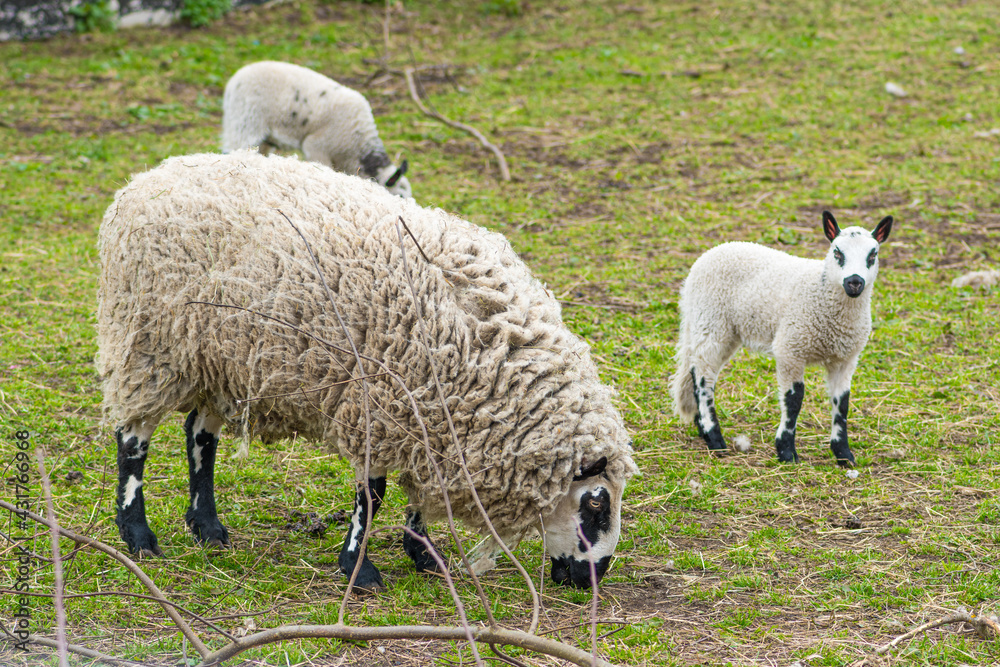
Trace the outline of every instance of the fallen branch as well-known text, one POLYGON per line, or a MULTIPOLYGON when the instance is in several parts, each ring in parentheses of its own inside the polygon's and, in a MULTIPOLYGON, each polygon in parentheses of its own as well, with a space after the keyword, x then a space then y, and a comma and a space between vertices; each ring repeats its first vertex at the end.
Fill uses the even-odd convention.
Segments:
POLYGON ((901 643, 925 631, 953 623, 968 623, 973 627, 980 638, 987 639, 1000 638, 1000 626, 997 622, 986 616, 967 612, 955 612, 935 621, 925 623, 896 638, 874 652, 879 655, 884 654, 901 643))
MULTIPOLYGON (((425 639, 462 641, 467 639, 470 628, 415 625, 411 626, 359 627, 338 624, 309 626, 296 625, 282 626, 249 635, 205 657, 200 667, 211 667, 251 648, 280 641, 308 638, 330 638, 353 641, 366 641, 400 639, 421 640, 425 639)), ((504 645, 516 646, 566 660, 582 667, 614 667, 602 659, 593 660, 592 654, 579 648, 518 630, 480 627, 470 629, 475 641, 504 645)))
POLYGON ((411 97, 421 112, 428 116, 436 119, 449 126, 463 131, 472 135, 485 147, 493 152, 498 162, 502 181, 511 181, 509 169, 502 151, 495 145, 488 140, 476 129, 466 124, 449 119, 438 112, 430 109, 424 104, 418 93, 414 76, 415 69, 407 66, 403 71, 411 97))

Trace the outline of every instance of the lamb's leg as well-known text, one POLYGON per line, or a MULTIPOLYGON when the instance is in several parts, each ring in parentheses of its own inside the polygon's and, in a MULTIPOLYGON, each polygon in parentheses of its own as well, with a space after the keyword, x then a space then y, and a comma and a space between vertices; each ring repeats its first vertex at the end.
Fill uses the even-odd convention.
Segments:
MULTIPOLYGON (((438 572, 438 565, 429 552, 423 542, 415 538, 408 532, 404 532, 403 541, 404 550, 413 561, 417 572, 438 572)), ((427 540, 427 529, 419 510, 408 509, 406 523, 406 527, 427 540)))
POLYGON ((697 410, 694 417, 695 423, 701 436, 706 442, 709 449, 714 452, 725 452, 726 444, 722 435, 714 404, 714 387, 717 377, 717 373, 699 373, 697 367, 692 367, 690 371, 692 379, 697 410))
POLYGON ((849 405, 851 380, 856 362, 850 362, 846 364, 827 367, 828 376, 827 380, 828 390, 832 406, 832 428, 830 446, 838 464, 842 467, 849 468, 854 466, 855 458, 848 445, 847 420, 849 405))
POLYGON ((362 591, 376 591, 385 587, 381 575, 365 553, 361 552, 361 545, 370 516, 372 520, 380 507, 386 490, 386 477, 368 478, 367 485, 371 498, 371 510, 370 514, 364 485, 360 482, 357 487, 350 528, 338 560, 341 571, 349 577, 355 568, 358 558, 362 558, 362 563, 353 587, 362 591))
POLYGON ((777 366, 779 400, 781 407, 781 421, 778 427, 775 443, 778 460, 785 462, 798 462, 799 458, 796 451, 795 442, 796 423, 801 407, 804 395, 804 364, 783 362, 779 360, 777 366))
POLYGON ((214 491, 214 465, 222 423, 219 418, 203 410, 200 414, 196 408, 189 415, 185 423, 185 428, 189 469, 189 489, 190 505, 185 516, 187 524, 198 541, 214 547, 228 547, 230 543, 227 528, 218 520, 214 491))
POLYGON ((132 554, 140 556, 157 556, 162 555, 156 536, 147 524, 142 486, 144 466, 146 461, 150 439, 156 426, 141 422, 127 424, 116 431, 118 476, 116 522, 121 536, 132 554))

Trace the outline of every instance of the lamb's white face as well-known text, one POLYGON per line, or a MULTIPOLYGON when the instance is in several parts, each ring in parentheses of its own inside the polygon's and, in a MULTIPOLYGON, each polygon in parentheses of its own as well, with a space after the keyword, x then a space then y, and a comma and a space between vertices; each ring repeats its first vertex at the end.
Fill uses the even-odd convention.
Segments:
POLYGON ((874 284, 878 271, 878 257, 879 245, 887 239, 892 226, 892 216, 882 220, 872 233, 861 227, 854 226, 841 230, 830 212, 823 212, 824 233, 832 243, 826 261, 826 276, 828 281, 842 285, 845 292, 849 297, 856 298, 860 296, 868 285, 874 284))
POLYGON ((597 463, 584 468, 574 480, 567 495, 562 500, 553 514, 545 521, 546 543, 552 562, 551 577, 557 583, 587 588, 592 587, 591 566, 592 561, 597 583, 607 570, 620 536, 622 485, 614 483, 604 475, 606 460, 603 456, 597 463))

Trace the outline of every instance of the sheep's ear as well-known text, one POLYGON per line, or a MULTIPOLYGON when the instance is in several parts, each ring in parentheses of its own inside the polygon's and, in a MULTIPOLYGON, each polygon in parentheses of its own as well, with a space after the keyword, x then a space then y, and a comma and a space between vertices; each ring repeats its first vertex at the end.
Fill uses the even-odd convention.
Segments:
POLYGON ((394 186, 405 173, 408 167, 408 161, 404 160, 401 165, 387 180, 385 184, 386 187, 390 187, 394 186))
POLYGON ((893 221, 893 216, 888 216, 879 222, 872 234, 875 240, 879 243, 884 243, 889 236, 893 221))
POLYGON ((574 476, 573 481, 580 481, 603 473, 607 465, 607 456, 603 456, 592 464, 586 465, 582 465, 580 473, 574 476))
POLYGON ((833 215, 828 211, 823 211, 822 216, 823 226, 824 232, 829 241, 833 241, 840 233, 840 229, 838 224, 833 215))

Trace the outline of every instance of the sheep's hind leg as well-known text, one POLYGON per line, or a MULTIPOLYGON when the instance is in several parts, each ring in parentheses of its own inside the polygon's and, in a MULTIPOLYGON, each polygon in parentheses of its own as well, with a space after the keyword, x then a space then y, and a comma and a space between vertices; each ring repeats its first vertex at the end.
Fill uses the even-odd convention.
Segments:
POLYGON ((228 531, 218 518, 214 490, 214 467, 222 422, 218 417, 207 412, 203 408, 201 414, 197 409, 192 411, 187 418, 185 425, 189 471, 189 489, 190 505, 185 516, 186 523, 198 541, 212 547, 228 547, 230 543, 228 531))
POLYGON ((697 409, 694 418, 695 423, 701 436, 705 441, 710 451, 721 454, 726 451, 726 444, 722 435, 714 404, 714 387, 717 376, 717 372, 710 377, 707 373, 699 374, 695 366, 690 371, 692 378, 697 409))
POLYGON ((832 406, 832 428, 830 444, 831 449, 839 466, 847 468, 855 467, 855 458, 848 444, 847 421, 850 398, 850 387, 854 364, 850 363, 843 366, 828 367, 828 391, 832 406))
MULTIPOLYGON (((438 572, 439 568, 424 542, 416 538, 407 531, 404 531, 403 542, 404 550, 414 563, 416 571, 421 573, 426 572, 431 573, 438 572)), ((409 509, 407 514, 406 527, 430 543, 427 533, 427 529, 420 512, 416 510, 409 509)))
POLYGON ((778 378, 779 400, 781 407, 781 421, 778 427, 775 442, 776 450, 778 459, 783 462, 798 462, 799 460, 795 445, 796 424, 804 396, 804 366, 795 365, 791 367, 778 361, 778 378))
POLYGON ((151 436, 156 426, 139 422, 126 424, 116 431, 117 447, 118 483, 116 496, 117 504, 116 522, 121 536, 132 554, 140 556, 157 556, 162 555, 156 536, 148 525, 145 510, 143 490, 143 473, 151 436))
POLYGON ((365 591, 374 592, 385 587, 380 573, 368 557, 367 553, 360 550, 367 525, 374 517, 381 505, 386 489, 386 477, 368 478, 367 485, 371 499, 370 514, 364 483, 359 483, 357 487, 349 532, 338 559, 339 567, 343 573, 350 577, 354 570, 360 557, 362 562, 353 587, 359 592, 365 591))

